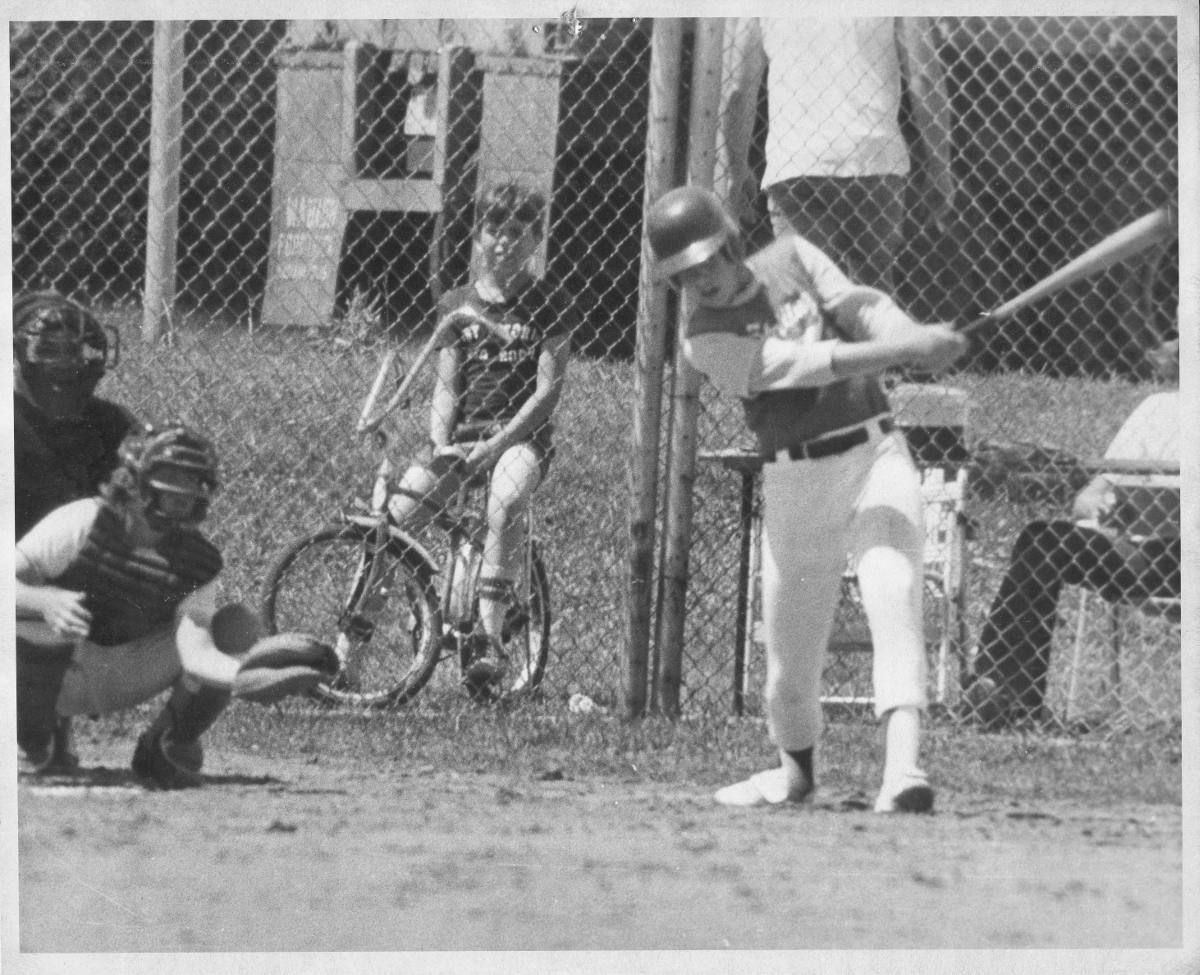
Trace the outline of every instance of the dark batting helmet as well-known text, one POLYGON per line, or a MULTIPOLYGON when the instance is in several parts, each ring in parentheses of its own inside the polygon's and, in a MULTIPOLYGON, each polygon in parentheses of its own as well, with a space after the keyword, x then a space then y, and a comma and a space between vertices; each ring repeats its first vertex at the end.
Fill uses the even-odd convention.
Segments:
POLYGON ((210 440, 179 422, 172 422, 160 427, 149 427, 126 438, 120 449, 121 465, 131 482, 129 486, 145 501, 147 515, 152 523, 171 522, 198 523, 206 517, 211 498, 219 486, 217 454, 210 440), (191 499, 191 509, 185 515, 174 505, 164 506, 163 501, 166 496, 191 499), (166 476, 171 472, 193 475, 195 484, 186 486, 166 476))
POLYGON ((738 228, 715 193, 702 187, 689 185, 670 190, 652 205, 646 219, 648 241, 655 257, 653 276, 658 280, 668 278, 688 268, 703 263, 727 243, 741 241, 738 228))

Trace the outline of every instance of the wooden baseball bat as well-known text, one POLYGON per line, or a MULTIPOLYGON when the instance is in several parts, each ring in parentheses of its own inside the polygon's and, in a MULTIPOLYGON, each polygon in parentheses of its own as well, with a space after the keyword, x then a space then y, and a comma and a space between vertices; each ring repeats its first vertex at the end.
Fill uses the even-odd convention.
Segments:
POLYGON ((1175 233, 1176 227, 1173 212, 1167 207, 1146 215, 1118 230, 1019 295, 961 327, 959 331, 969 334, 1011 316, 1026 307, 1104 269, 1130 258, 1155 245, 1166 242, 1175 233))

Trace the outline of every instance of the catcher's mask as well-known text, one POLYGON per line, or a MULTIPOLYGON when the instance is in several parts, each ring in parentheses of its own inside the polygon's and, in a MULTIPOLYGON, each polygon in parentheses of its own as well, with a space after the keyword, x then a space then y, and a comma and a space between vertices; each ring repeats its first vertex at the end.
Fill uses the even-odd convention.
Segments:
POLYGON ((114 329, 102 327, 89 310, 55 292, 45 291, 17 296, 13 304, 13 348, 17 390, 52 418, 78 416, 107 369, 117 364, 119 343, 114 329))
POLYGON ((131 478, 136 491, 144 503, 144 513, 151 526, 161 530, 175 525, 198 524, 207 516, 211 498, 218 488, 218 462, 215 450, 209 440, 180 423, 174 422, 160 428, 150 428, 126 438, 121 447, 120 456, 121 465, 131 478))
POLYGON ((703 263, 727 244, 740 246, 740 235, 736 225, 715 193, 702 187, 689 185, 670 190, 654 203, 647 214, 646 225, 648 241, 655 259, 653 275, 656 280, 668 279, 689 268, 703 263))

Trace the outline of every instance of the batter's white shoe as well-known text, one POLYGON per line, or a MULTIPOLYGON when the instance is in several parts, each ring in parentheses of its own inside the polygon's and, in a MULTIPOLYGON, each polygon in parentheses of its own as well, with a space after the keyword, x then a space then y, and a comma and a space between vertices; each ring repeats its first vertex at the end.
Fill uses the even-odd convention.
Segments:
POLYGON ((811 797, 813 790, 812 783, 807 783, 799 790, 789 787, 786 770, 782 766, 758 773, 741 782, 722 788, 715 793, 714 798, 720 804, 733 807, 751 807, 789 803, 802 803, 811 797))
POLYGON ((934 803, 934 793, 924 773, 918 772, 909 772, 893 782, 885 784, 874 805, 875 813, 932 813, 934 803))

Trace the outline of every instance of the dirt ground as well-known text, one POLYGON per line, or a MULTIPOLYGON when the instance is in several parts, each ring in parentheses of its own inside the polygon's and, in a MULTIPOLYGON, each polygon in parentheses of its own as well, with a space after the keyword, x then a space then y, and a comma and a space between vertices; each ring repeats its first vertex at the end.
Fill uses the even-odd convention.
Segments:
POLYGON ((125 772, 126 748, 88 757, 87 770, 74 780, 24 780, 18 785, 19 931, 22 952, 374 951, 512 949, 1173 948, 1182 942, 1181 813, 1175 806, 1090 809, 1050 803, 990 802, 941 790, 933 817, 879 817, 865 810, 866 795, 821 796, 811 809, 729 810, 714 805, 708 788, 546 774, 527 780, 417 768, 382 778, 370 768, 328 767, 314 760, 277 765, 264 777, 262 759, 250 753, 214 756, 204 789, 170 794, 142 792, 125 772))

